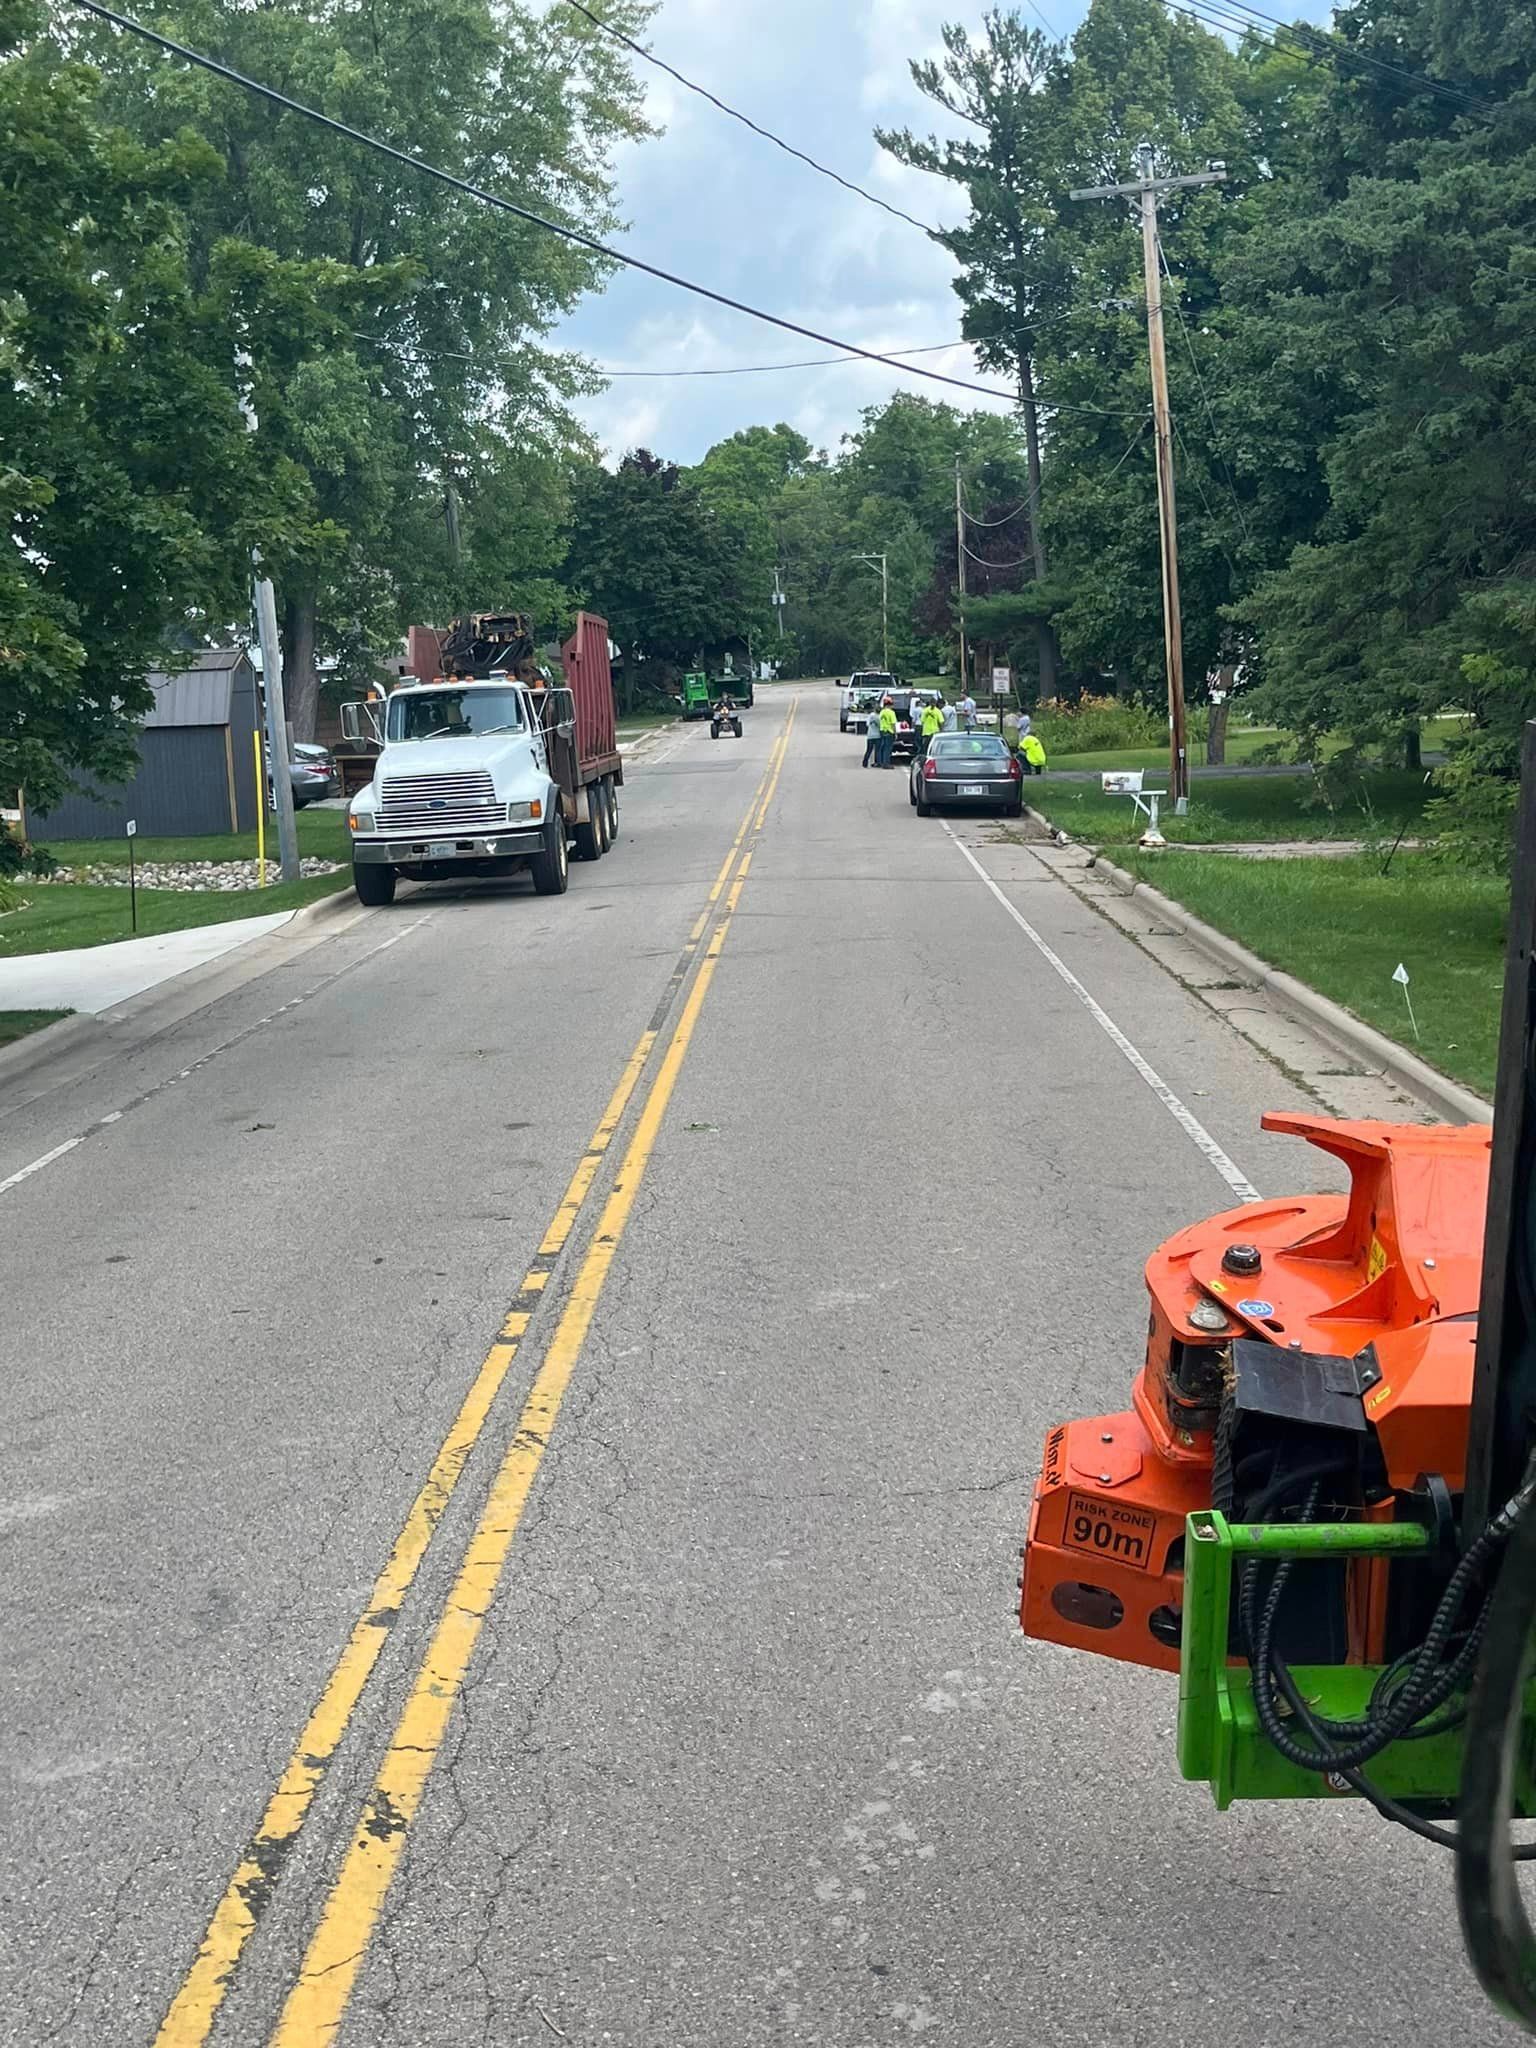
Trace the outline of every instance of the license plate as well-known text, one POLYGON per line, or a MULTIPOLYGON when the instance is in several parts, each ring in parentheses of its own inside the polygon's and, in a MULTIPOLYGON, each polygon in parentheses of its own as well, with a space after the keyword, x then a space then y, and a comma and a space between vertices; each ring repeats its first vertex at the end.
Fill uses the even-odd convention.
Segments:
POLYGON ((434 860, 454 858, 456 850, 455 842, 430 842, 428 846, 428 858, 434 860))
POLYGON ((962 784, 959 788, 959 795, 963 797, 982 797, 988 795, 989 791, 987 785, 969 784, 962 784))

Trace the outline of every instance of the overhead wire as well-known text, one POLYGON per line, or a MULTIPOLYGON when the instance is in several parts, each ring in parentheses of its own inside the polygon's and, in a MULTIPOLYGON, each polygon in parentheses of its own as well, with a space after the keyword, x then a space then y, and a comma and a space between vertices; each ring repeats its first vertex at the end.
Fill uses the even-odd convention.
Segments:
POLYGON ((1170 295, 1178 324, 1183 335, 1211 434, 1211 449, 1220 467, 1239 520, 1245 542, 1252 540, 1245 514, 1232 473, 1220 444, 1220 431, 1200 366, 1189 326, 1185 319, 1171 268, 1159 234, 1155 234, 1156 252, 1167 285, 1175 288, 1170 295))
MULTIPOLYGON (((418 348, 390 337, 350 331, 350 338, 411 359, 458 361, 488 369, 513 362, 513 356, 483 356, 464 351, 418 348)), ((964 343, 926 345, 922 350, 890 351, 872 358, 861 351, 857 354, 742 367, 759 372, 833 366, 863 359, 876 359, 897 370, 916 375, 933 375, 916 366, 895 359, 901 355, 935 352, 964 343)), ((704 368, 696 370, 658 371, 611 369, 599 364, 591 367, 604 378, 673 377, 734 374, 731 370, 704 368)), ((1047 410, 1089 414, 1093 416, 1120 419, 1139 415, 1130 409, 1112 411, 1049 398, 1037 393, 1037 399, 1047 410)), ((962 388, 990 391, 988 387, 966 385, 962 388)))
POLYGON ((961 492, 961 508, 963 516, 968 525, 984 529, 1007 525, 1021 514, 1028 511, 1032 502, 1032 493, 1009 512, 995 519, 982 519, 971 513, 965 502, 964 488, 962 483, 961 492))
POLYGON ((1001 562, 997 562, 979 553, 962 540, 960 544, 966 556, 977 565, 988 569, 1000 571, 1024 566, 1032 561, 1032 555, 1001 562))
POLYGON ((1291 37, 1324 54, 1341 56, 1363 68, 1449 100, 1460 102, 1470 109, 1490 115, 1500 111, 1499 103, 1452 83, 1430 77, 1378 56, 1305 23, 1288 22, 1251 4, 1251 0, 1201 0, 1204 4, 1291 37))
POLYGON ((902 364, 880 351, 867 349, 737 299, 612 246, 583 231, 538 213, 322 112, 103 4, 103 0, 69 0, 71 4, 265 100, 515 218, 586 249, 604 259, 801 338, 950 387, 1016 404, 1017 394, 948 375, 918 364, 902 364))
POLYGON ((1294 45, 1313 56, 1351 63, 1419 91, 1431 94, 1487 118, 1499 111, 1499 104, 1375 57, 1351 45, 1300 24, 1291 24, 1246 5, 1246 0, 1166 0, 1173 11, 1188 14, 1225 33, 1268 29, 1271 43, 1288 36, 1294 45))
POLYGON ((566 0, 566 4, 603 32, 630 51, 765 140, 848 191, 910 225, 931 238, 942 232, 824 165, 687 76, 578 0, 566 0))

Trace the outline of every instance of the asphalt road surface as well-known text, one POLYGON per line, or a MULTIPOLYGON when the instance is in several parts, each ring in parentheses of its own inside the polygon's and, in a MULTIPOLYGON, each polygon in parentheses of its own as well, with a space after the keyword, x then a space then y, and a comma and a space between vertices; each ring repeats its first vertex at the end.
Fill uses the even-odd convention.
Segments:
POLYGON ((988 821, 916 820, 902 775, 864 771, 825 688, 763 690, 740 743, 684 728, 633 770, 617 849, 551 902, 521 884, 428 889, 257 948, 245 966, 0 1091, 0 1444, 0 2041, 102 2044, 626 2044, 626 2048, 865 2047, 903 2041, 1381 2048, 1506 2037, 1461 1961, 1446 1858, 1341 1805, 1217 1812, 1175 1769, 1175 1681, 1024 1641, 1015 1623, 1017 1557, 1045 1431, 1062 1417, 1122 1403, 1145 1335, 1141 1261, 1170 1230, 1237 1197, 1316 1186, 1320 1159, 1256 1128, 1263 1108, 1309 1105, 1298 1087, 988 821))

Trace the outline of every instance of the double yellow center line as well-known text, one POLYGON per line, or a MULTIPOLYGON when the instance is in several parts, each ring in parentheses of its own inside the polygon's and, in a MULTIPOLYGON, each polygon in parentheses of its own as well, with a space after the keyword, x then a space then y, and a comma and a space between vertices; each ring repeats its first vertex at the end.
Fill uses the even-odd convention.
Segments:
POLYGON ((726 899, 612 1187, 382 1764, 275 2032, 272 2048, 315 2048, 334 2039, 502 1574, 531 1489, 661 1127, 779 780, 797 709, 795 699, 754 796, 648 1028, 638 1040, 516 1296, 413 1505, 400 1535, 209 1926, 197 1957, 156 2037, 155 2048, 202 2048, 346 1729, 555 1267, 569 1239, 722 894, 726 899))

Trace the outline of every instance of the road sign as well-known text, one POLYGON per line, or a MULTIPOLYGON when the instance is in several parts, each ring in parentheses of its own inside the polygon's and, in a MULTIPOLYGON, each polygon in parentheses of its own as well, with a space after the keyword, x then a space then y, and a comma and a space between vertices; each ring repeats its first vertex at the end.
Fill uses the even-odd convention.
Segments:
POLYGON ((126 836, 130 839, 135 838, 137 831, 136 820, 129 819, 126 823, 125 830, 126 836))
POLYGON ((1006 667, 994 667, 992 671, 992 691, 994 695, 1007 695, 1011 693, 1011 669, 1006 667))

